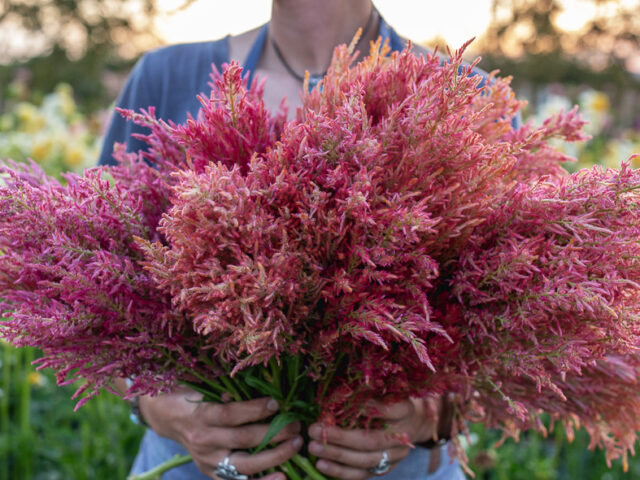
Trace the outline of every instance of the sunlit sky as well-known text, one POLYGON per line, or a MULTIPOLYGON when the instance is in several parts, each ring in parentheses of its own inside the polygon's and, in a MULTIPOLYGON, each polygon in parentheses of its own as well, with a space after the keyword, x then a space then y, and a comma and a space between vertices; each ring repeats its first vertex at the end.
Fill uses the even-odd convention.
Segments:
MULTIPOLYGON (((441 39, 454 50, 473 37, 481 37, 491 18, 491 0, 373 0, 377 7, 386 20, 403 36, 419 43, 435 39, 441 39)), ((271 0, 196 0, 188 9, 178 10, 185 0, 158 0, 160 14, 156 21, 155 29, 166 44, 218 39, 228 34, 236 34, 253 28, 267 21, 270 15, 271 0)), ((48 41, 45 33, 23 30, 16 25, 8 24, 0 36, 7 51, 0 51, 0 63, 9 61, 13 58, 27 58, 47 49, 48 41)), ((565 30, 579 31, 594 14, 596 7, 593 0, 558 0, 563 10, 555 19, 558 26, 565 30)), ((615 8, 616 4, 620 5, 635 6, 639 0, 618 0, 612 4, 606 1, 601 8, 615 8)), ((77 46, 78 56, 83 53, 81 42, 74 41, 73 31, 66 32, 70 47, 77 46)), ((640 74, 640 53, 629 58, 629 67, 640 74)), ((140 46, 133 46, 127 51, 125 42, 121 53, 132 56, 138 54, 140 46)), ((473 43, 469 50, 472 54, 475 48, 473 43)), ((156 44, 148 44, 145 48, 151 48, 156 44)), ((68 49, 73 54, 73 48, 68 49)))
MULTIPOLYGON (((480 36, 485 30, 490 19, 491 0, 373 0, 377 7, 386 20, 397 29, 400 34, 417 42, 421 42, 438 37, 443 38, 452 48, 456 48, 471 38, 480 36)), ((239 33, 264 23, 269 17, 271 1, 267 0, 199 0, 188 9, 170 16, 166 15, 158 19, 158 29, 168 43, 196 41, 219 38, 227 34, 239 33)), ((590 3, 583 0, 563 0, 564 12, 558 17, 559 27, 569 30, 577 30, 586 22, 593 13, 590 3)), ((180 4, 180 0, 160 0, 164 11, 171 11, 180 4)))

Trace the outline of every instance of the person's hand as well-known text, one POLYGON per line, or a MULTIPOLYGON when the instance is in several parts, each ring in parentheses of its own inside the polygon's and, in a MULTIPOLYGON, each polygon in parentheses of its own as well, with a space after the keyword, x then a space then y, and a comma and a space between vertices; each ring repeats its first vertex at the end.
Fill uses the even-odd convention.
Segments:
MULTIPOLYGON (((173 392, 153 397, 140 397, 140 411, 145 420, 154 431, 160 435, 182 444, 202 473, 216 480, 215 472, 219 462, 230 456, 229 463, 237 468, 238 473, 251 475, 279 465, 291 458, 302 446, 303 440, 299 433, 300 427, 299 423, 293 423, 284 428, 272 441, 273 447, 251 455, 245 450, 259 445, 268 430, 268 423, 260 423, 278 411, 277 401, 267 398, 263 398, 242 402, 233 402, 221 404, 200 401, 202 396, 188 387, 180 387, 173 392)), ((285 480, 285 476, 280 473, 266 475, 262 480, 285 480)))
POLYGON ((386 452, 390 465, 389 471, 396 467, 399 462, 408 456, 412 444, 429 440, 435 436, 437 425, 437 413, 440 400, 435 399, 411 399, 391 405, 376 403, 375 407, 388 427, 383 429, 367 430, 356 429, 346 430, 335 427, 325 427, 319 424, 312 424, 309 429, 309 435, 312 439, 309 445, 309 452, 318 457, 316 468, 326 475, 345 480, 361 480, 375 476, 370 470, 377 466, 386 452))

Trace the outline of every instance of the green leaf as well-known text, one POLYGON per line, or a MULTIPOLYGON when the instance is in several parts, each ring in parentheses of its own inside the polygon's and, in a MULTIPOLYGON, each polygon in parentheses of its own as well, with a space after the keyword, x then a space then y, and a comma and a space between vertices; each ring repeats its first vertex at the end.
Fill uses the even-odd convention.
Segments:
POLYGON ((282 400, 282 393, 277 389, 275 385, 259 379, 253 376, 247 376, 244 380, 247 385, 255 389, 259 392, 264 395, 269 396, 277 400, 282 400))
POLYGON ((261 442, 258 446, 254 453, 260 452, 262 450, 269 444, 274 437, 288 425, 298 420, 299 420, 299 416, 293 412, 284 412, 275 416, 271 422, 267 432, 265 436, 261 442))

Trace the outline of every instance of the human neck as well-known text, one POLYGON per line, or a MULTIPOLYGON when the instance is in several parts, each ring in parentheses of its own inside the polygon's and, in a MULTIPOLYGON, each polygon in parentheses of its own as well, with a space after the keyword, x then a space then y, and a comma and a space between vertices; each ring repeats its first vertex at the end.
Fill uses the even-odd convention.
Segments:
MULTIPOLYGON (((370 0, 273 0, 269 34, 279 47, 288 64, 301 74, 306 70, 313 74, 324 72, 329 64, 335 46, 345 43, 350 43, 358 28, 364 28, 369 20, 373 6, 370 0)), ((376 38, 378 30, 378 18, 365 39, 361 39, 360 45, 368 45, 368 40, 376 38)))

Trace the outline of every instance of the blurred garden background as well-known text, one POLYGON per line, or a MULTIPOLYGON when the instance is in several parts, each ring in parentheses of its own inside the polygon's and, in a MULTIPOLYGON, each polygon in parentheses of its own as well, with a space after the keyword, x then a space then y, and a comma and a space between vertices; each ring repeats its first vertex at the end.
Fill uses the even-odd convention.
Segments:
MULTIPOLYGON (((114 100, 136 58, 144 51, 167 43, 212 39, 257 26, 269 17, 269 0, 237 0, 233 2, 201 0, 1 0, 0 5, 0 158, 38 162, 51 174, 60 175, 69 170, 80 171, 95 164, 114 100)), ((421 0, 377 0, 380 13, 404 35, 426 45, 450 45, 453 49, 475 36, 469 56, 481 55, 484 70, 498 69, 505 75, 513 75, 516 93, 529 101, 524 119, 538 122, 553 112, 579 105, 593 139, 583 144, 561 146, 578 160, 567 168, 571 170, 596 163, 614 168, 640 149, 640 0, 452 0, 446 3, 421 0)), ((39 356, 33 349, 17 349, 0 341, 0 480, 125 479, 143 429, 130 421, 127 404, 106 392, 74 413, 73 386, 57 387, 55 377, 48 371, 36 371, 30 363, 39 356)), ((494 480, 619 479, 640 477, 640 457, 630 459, 627 473, 618 460, 609 469, 601 452, 588 451, 588 436, 579 430, 571 443, 561 427, 553 429, 546 438, 525 433, 517 443, 509 439, 497 449, 498 434, 474 425, 467 440, 471 465, 479 479, 494 480)))

